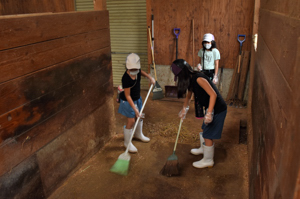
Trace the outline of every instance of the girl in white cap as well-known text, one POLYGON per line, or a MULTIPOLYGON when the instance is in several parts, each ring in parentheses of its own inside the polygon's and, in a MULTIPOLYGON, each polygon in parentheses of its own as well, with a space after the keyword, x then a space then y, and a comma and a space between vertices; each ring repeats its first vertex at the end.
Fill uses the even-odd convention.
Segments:
POLYGON ((204 74, 210 78, 214 84, 217 84, 218 80, 218 75, 217 77, 218 72, 220 56, 220 53, 217 47, 214 37, 211 33, 206 33, 208 34, 204 34, 203 38, 202 45, 203 48, 200 49, 198 53, 199 59, 198 69, 204 73, 204 74))
POLYGON ((147 77, 150 80, 151 84, 155 84, 155 80, 148 74, 141 69, 140 62, 140 58, 136 53, 132 53, 127 56, 126 63, 126 70, 122 77, 122 84, 124 91, 120 93, 120 104, 118 112, 127 117, 127 123, 124 127, 124 144, 126 148, 129 144, 129 152, 133 153, 137 152, 137 148, 129 141, 132 133, 134 133, 134 137, 144 142, 148 142, 151 140, 147 137, 142 133, 143 120, 141 119, 138 124, 135 132, 131 132, 136 120, 140 115, 140 111, 142 107, 142 99, 140 95, 140 86, 141 76, 147 77))

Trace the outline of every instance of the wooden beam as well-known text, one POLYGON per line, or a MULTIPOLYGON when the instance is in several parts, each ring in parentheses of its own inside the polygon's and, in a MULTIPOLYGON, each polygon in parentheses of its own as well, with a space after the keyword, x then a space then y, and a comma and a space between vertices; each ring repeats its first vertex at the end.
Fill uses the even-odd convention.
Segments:
MULTIPOLYGON (((254 147, 253 114, 253 108, 255 108, 253 105, 253 94, 254 90, 253 90, 256 61, 256 49, 254 49, 253 41, 252 40, 251 51, 251 57, 249 75, 249 86, 248 93, 247 114, 247 132, 248 138, 247 136, 248 148, 248 157, 249 165, 248 169, 249 177, 249 198, 256 198, 253 196, 254 194, 255 183, 252 183, 254 180, 256 176, 257 170, 257 161, 255 158, 256 154, 253 153, 258 149, 254 147)), ((260 4, 260 0, 255 0, 254 3, 254 13, 252 27, 253 25, 252 32, 252 38, 253 40, 253 36, 258 34, 259 14, 260 4)))
POLYGON ((106 4, 106 0, 93 0, 94 4, 94 10, 106 10, 107 9, 106 4))
MULTIPOLYGON (((37 43, 7 50, 0 51, 0 83, 31 73, 36 71, 74 58, 106 47, 110 46, 110 38, 109 29, 103 29, 90 32, 73 35, 65 37, 37 43)), ((3 90, 0 89, 2 97, 3 95, 3 90)), ((0 84, 0 87, 8 87, 0 84)), ((9 91, 16 91, 14 89, 9 91)), ((1 109, 0 112, 1 115, 1 109)))
MULTIPOLYGON (((97 48, 102 47, 101 40, 83 41, 79 42, 74 45, 70 44, 63 45, 55 50, 55 45, 49 45, 54 49, 47 49, 47 45, 43 45, 42 48, 32 49, 33 53, 29 59, 21 57, 24 53, 29 51, 23 51, 20 47, 20 56, 16 56, 16 59, 7 61, 9 64, 3 64, 8 70, 7 76, 13 75, 13 72, 20 75, 27 70, 27 73, 31 72, 36 64, 41 64, 35 67, 39 67, 43 68, 50 65, 51 66, 43 70, 0 84, 0 93, 2 97, 0 99, 0 104, 6 104, 6 106, 0 106, 0 115, 1 115, 32 100, 37 98, 57 88, 56 86, 62 86, 84 75, 77 72, 81 66, 77 65, 71 66, 69 64, 68 68, 63 68, 73 59, 82 59, 89 56, 87 53, 96 52, 97 48), (26 86, 32 86, 37 85, 32 91, 26 86), (56 78, 57 82, 49 82, 52 78, 56 78), (18 61, 22 62, 21 66, 24 70, 19 70, 20 65, 18 61), (9 72, 8 68, 15 69, 15 70, 9 72), (67 59, 71 59, 65 62, 63 61, 67 59), (79 57, 80 53, 84 54, 79 57), (82 52, 79 52, 81 48, 82 52), (37 52, 33 51, 37 50, 37 52)), ((13 50, 14 53, 19 50, 13 50)), ((88 71, 86 68, 85 73, 88 71)), ((107 38, 105 35, 103 38, 107 38)), ((88 69, 92 71, 92 68, 88 69)))
MULTIPOLYGON (((300 141, 300 136, 298 132, 300 132, 300 127, 298 124, 299 119, 300 115, 300 111, 298 111, 300 107, 300 92, 297 92, 298 89, 300 84, 300 79, 298 78, 294 78, 293 85, 293 89, 295 96, 293 100, 294 111, 292 113, 292 120, 291 125, 296 129, 291 129, 294 130, 293 135, 294 138, 292 144, 292 148, 296 149, 299 145, 298 144, 300 141)), ((294 199, 300 198, 300 164, 298 160, 298 165, 299 166, 295 165, 296 169, 298 166, 298 173, 294 191, 294 199)), ((300 63, 300 38, 298 38, 297 43, 297 58, 295 64, 295 68, 294 72, 296 77, 300 77, 300 68, 298 67, 300 63)), ((296 157, 298 156, 297 150, 293 150, 296 157)))
POLYGON ((8 49, 27 45, 40 42, 83 33, 109 28, 108 17, 108 11, 89 11, 87 12, 71 12, 67 13, 47 14, 36 14, 32 15, 4 17, 0 17, 0 38, 6 38, 5 40, 3 39, 0 43, 0 50, 8 49))
POLYGON ((34 0, 18 1, 14 1, 0 0, 0 15, 5 15, 26 14, 31 13, 60 12, 65 12, 74 11, 75 6, 74 5, 75 0, 53 0, 49 1, 49 0, 45 1, 45 0, 41 1, 41 0, 38 1, 34 0))

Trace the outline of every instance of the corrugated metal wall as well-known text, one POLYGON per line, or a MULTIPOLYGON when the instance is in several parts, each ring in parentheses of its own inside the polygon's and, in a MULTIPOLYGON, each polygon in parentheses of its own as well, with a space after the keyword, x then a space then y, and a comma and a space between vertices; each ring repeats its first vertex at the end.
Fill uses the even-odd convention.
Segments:
POLYGON ((78 11, 83 11, 94 10, 94 5, 93 0, 75 0, 75 10, 78 11))
MULTIPOLYGON (((147 44, 147 34, 146 11, 146 0, 107 0, 107 10, 109 10, 110 31, 111 39, 112 62, 113 70, 113 82, 115 87, 121 84, 121 78, 125 71, 125 61, 128 54, 132 52, 136 53, 140 56, 141 60, 141 66, 143 71, 148 72, 147 44)), ((149 83, 146 78, 142 78, 141 85, 142 88, 148 88, 149 83)))

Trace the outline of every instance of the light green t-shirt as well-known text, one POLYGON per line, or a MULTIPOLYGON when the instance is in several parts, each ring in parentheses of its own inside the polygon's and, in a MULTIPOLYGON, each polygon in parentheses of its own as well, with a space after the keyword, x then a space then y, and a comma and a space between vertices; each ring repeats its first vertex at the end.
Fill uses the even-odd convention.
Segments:
POLYGON ((204 60, 203 57, 203 48, 199 50, 198 55, 201 59, 201 63, 202 67, 204 66, 203 70, 210 70, 215 69, 215 60, 220 60, 220 53, 218 49, 214 48, 213 47, 212 51, 208 51, 206 50, 204 54, 204 60), (204 65, 203 63, 204 61, 204 65))

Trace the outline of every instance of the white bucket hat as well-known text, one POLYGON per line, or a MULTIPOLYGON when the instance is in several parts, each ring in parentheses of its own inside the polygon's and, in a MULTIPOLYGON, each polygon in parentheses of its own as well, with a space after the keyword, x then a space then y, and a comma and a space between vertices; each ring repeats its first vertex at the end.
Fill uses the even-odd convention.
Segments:
POLYGON ((213 35, 210 33, 206 33, 208 34, 204 34, 203 39, 203 41, 212 42, 210 41, 215 40, 213 35))
POLYGON ((126 68, 129 69, 139 69, 141 68, 140 63, 140 58, 137 54, 133 53, 132 53, 128 55, 126 59, 126 68))

